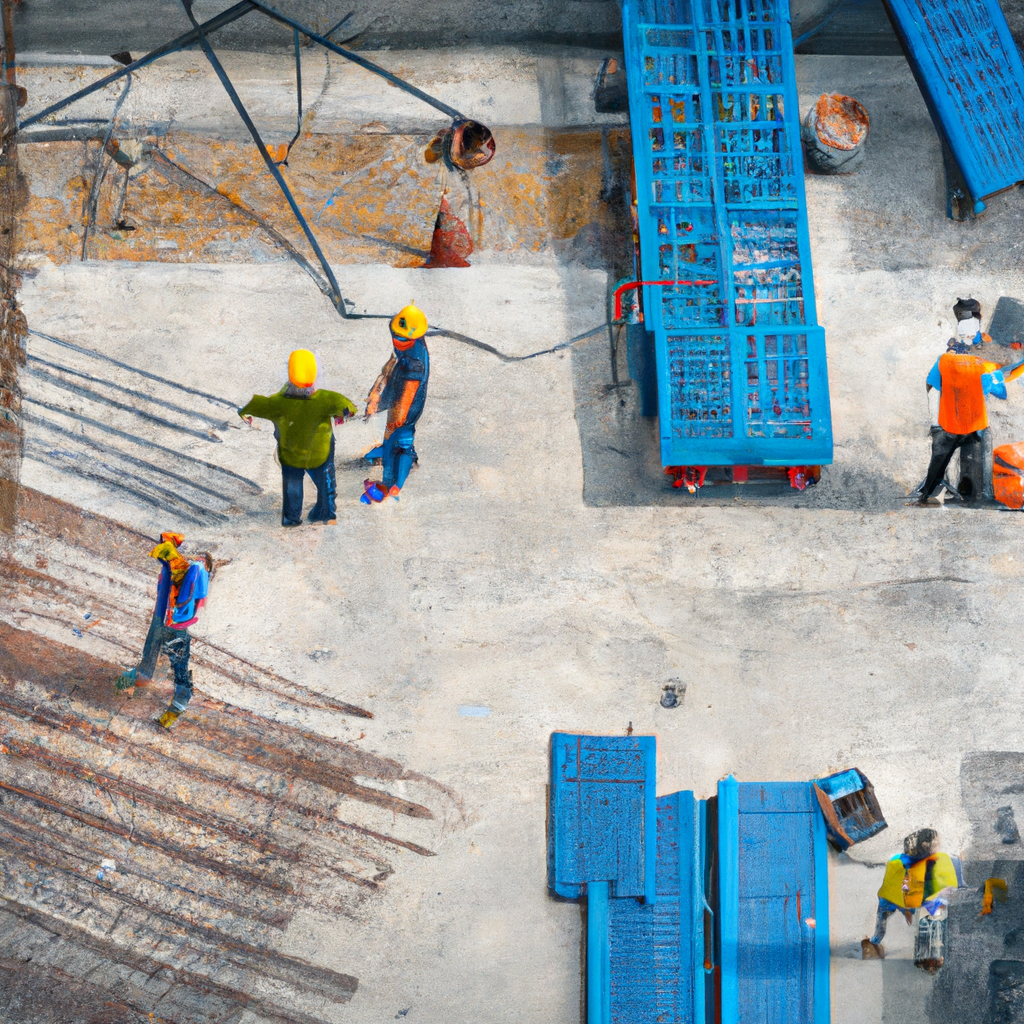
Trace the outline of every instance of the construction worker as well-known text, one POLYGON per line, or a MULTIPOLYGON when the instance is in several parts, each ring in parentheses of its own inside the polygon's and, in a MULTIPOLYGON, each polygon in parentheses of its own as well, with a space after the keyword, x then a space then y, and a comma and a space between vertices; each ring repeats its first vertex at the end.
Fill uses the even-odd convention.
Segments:
POLYGON ((256 395, 237 413, 251 425, 253 416, 274 422, 282 475, 283 506, 281 526, 292 527, 301 525, 304 477, 308 473, 316 486, 317 500, 307 519, 314 523, 336 524, 336 486, 332 421, 337 425, 357 413, 356 406, 341 393, 315 389, 317 365, 314 353, 301 348, 290 353, 288 364, 288 383, 275 395, 268 397, 256 395))
MULTIPOLYGON (((978 431, 978 437, 964 443, 960 449, 960 472, 956 490, 964 498, 992 498, 991 474, 992 452, 990 428, 978 431)), ((982 345, 991 344, 992 338, 981 330, 982 310, 979 300, 958 298, 953 308, 957 333, 947 341, 947 353, 982 355, 982 345)), ((927 393, 931 418, 931 433, 933 448, 944 445, 944 434, 939 425, 938 417, 941 388, 941 377, 937 360, 927 380, 927 393)))
POLYGON ((169 706, 158 720, 161 726, 170 729, 187 706, 193 694, 192 674, 189 665, 191 638, 187 628, 197 621, 199 609, 205 604, 213 562, 208 552, 198 560, 188 560, 177 551, 185 541, 184 535, 166 532, 161 534, 161 542, 149 554, 161 563, 155 606, 140 662, 137 667, 122 674, 115 682, 116 689, 123 690, 151 681, 160 653, 167 653, 174 675, 174 693, 169 706))
MULTIPOLYGON (((967 449, 976 462, 979 455, 971 450, 974 446, 983 451, 984 441, 982 434, 989 426, 984 396, 991 394, 1003 400, 1007 397, 1006 384, 1024 374, 1024 362, 1005 366, 970 353, 981 347, 985 337, 980 331, 980 321, 973 316, 959 323, 967 324, 965 332, 971 332, 977 323, 978 330, 972 335, 966 333, 960 337, 971 337, 970 342, 956 340, 950 341, 949 350, 936 361, 926 381, 926 390, 938 392, 938 406, 931 432, 932 454, 925 481, 920 489, 917 505, 938 504, 931 497, 943 479, 951 457, 957 449, 967 449)), ((983 484, 980 495, 971 484, 969 497, 981 497, 990 489, 983 484)))
POLYGON ((397 313, 389 323, 394 351, 372 387, 367 399, 365 415, 366 420, 383 407, 389 411, 383 443, 364 455, 367 461, 382 459, 383 477, 380 485, 368 479, 364 481, 364 493, 360 499, 364 504, 379 503, 389 496, 397 499, 417 456, 414 446, 415 427, 425 404, 429 375, 429 354, 424 338, 428 329, 427 319, 420 309, 410 304, 397 313))
POLYGON ((927 955, 943 945, 944 938, 937 922, 944 924, 946 907, 948 903, 947 890, 958 886, 959 882, 955 865, 949 855, 938 850, 938 834, 934 829, 926 828, 912 833, 904 839, 904 853, 895 855, 887 864, 882 884, 879 890, 875 933, 870 939, 866 938, 861 942, 863 959, 884 959, 884 950, 881 944, 886 932, 888 918, 898 910, 911 925, 916 910, 919 915, 919 947, 922 932, 927 936, 922 950, 915 949, 915 963, 930 971, 941 965, 941 956, 927 955))

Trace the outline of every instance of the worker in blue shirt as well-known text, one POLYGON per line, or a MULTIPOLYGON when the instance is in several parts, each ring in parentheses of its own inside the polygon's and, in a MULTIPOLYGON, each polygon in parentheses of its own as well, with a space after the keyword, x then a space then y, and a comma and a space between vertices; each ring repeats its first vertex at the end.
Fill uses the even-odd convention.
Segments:
POLYGON ((419 308, 410 304, 399 311, 391 321, 390 327, 394 352, 375 382, 368 396, 365 415, 367 419, 381 408, 387 408, 388 416, 383 443, 365 454, 366 461, 382 460, 383 478, 380 484, 368 479, 364 482, 364 492, 360 500, 365 504, 380 503, 387 497, 397 498, 417 457, 414 445, 415 427, 425 405, 429 375, 429 354, 425 341, 428 325, 425 315, 419 308))
POLYGON ((190 559, 181 555, 177 549, 185 542, 184 534, 163 532, 160 543, 149 554, 161 564, 156 601, 142 655, 138 666, 121 674, 115 682, 117 691, 127 690, 151 681, 161 652, 165 653, 170 662, 174 678, 174 692, 169 706, 157 721, 168 730, 174 725, 190 701, 193 694, 192 672, 189 667, 191 638, 187 628, 195 623, 207 597, 213 561, 208 552, 197 559, 190 559))
POLYGON ((931 428, 932 456, 926 480, 920 491, 918 504, 936 504, 928 499, 941 481, 954 451, 960 449, 960 475, 956 491, 965 499, 991 499, 993 495, 991 477, 992 450, 991 437, 984 411, 984 398, 990 395, 1003 400, 1007 399, 1006 380, 997 363, 984 363, 986 348, 991 344, 992 338, 981 330, 981 307, 977 299, 958 299, 953 309, 957 322, 957 335, 948 341, 946 353, 937 359, 925 380, 932 420, 931 428), (956 386, 963 383, 958 372, 964 356, 980 358, 967 360, 973 366, 976 362, 978 382, 969 387, 981 390, 974 398, 973 405, 981 404, 977 416, 956 415, 956 411, 963 403, 963 396, 945 404, 945 415, 939 413, 942 406, 943 374, 956 378, 956 386), (954 420, 958 423, 970 419, 971 429, 948 429, 954 420))

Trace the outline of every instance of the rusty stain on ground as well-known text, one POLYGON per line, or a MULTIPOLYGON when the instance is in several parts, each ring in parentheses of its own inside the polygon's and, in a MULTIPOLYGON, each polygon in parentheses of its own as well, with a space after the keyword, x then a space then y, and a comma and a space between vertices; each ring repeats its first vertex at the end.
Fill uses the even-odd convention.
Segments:
POLYGON ((21 487, 17 526, 0 566, 0 988, 0 1014, 18 1007, 24 1018, 41 992, 66 1020, 93 1020, 75 1009, 81 1001, 110 1008, 113 1020, 234 1020, 241 1008, 292 1024, 321 1022, 316 1005, 347 1003, 359 983, 355 977, 274 952, 276 939, 300 908, 355 919, 405 858, 434 856, 402 823, 444 817, 459 803, 449 790, 397 762, 207 695, 206 688, 270 691, 276 698, 346 720, 373 717, 368 710, 318 694, 196 637, 196 697, 172 734, 153 721, 167 702, 166 683, 159 679, 129 696, 115 693, 112 680, 137 653, 146 626, 142 616, 122 609, 144 607, 152 581, 145 568, 145 538, 130 528, 21 487), (85 596, 100 619, 89 636, 109 645, 113 661, 70 647, 51 636, 75 625, 85 596))
MULTIPOLYGON (((452 211, 469 225, 477 252, 548 252, 608 216, 602 198, 602 138, 600 132, 506 129, 500 133, 498 154, 487 166, 463 176, 424 163, 425 137, 392 135, 304 136, 292 150, 283 172, 330 260, 337 263, 387 262, 395 266, 421 266, 429 251, 434 220, 443 188, 449 187, 452 211)), ((100 187, 95 227, 90 231, 89 258, 189 262, 246 262, 280 254, 272 240, 235 203, 243 203, 305 251, 305 244, 285 200, 251 143, 222 141, 180 132, 144 140, 151 155, 140 163, 138 174, 114 165, 100 187)), ((46 255, 58 262, 81 258, 82 222, 100 142, 44 142, 22 147, 22 162, 31 190, 21 247, 27 255, 46 255)), ((607 133, 612 152, 628 151, 628 132, 618 129, 607 133)))

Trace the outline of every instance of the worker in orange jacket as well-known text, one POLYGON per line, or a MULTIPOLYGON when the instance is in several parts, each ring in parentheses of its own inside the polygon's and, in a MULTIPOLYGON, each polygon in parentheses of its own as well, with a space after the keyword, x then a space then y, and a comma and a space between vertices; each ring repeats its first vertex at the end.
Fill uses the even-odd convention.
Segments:
POLYGON ((425 337, 429 328, 425 314, 412 303, 398 312, 391 320, 390 329, 394 351, 375 382, 368 396, 364 418, 368 419, 380 409, 387 409, 387 421, 382 444, 365 453, 364 458, 369 463, 381 458, 383 470, 381 484, 366 478, 360 501, 367 505, 380 503, 388 497, 397 499, 412 467, 418 458, 415 448, 415 428, 426 401, 430 364, 425 337))
POLYGON ((925 481, 921 488, 917 504, 921 505, 936 504, 931 496, 942 480, 954 452, 966 445, 980 442, 979 433, 989 427, 985 398, 988 393, 1006 399, 1006 384, 1024 374, 1024 362, 1005 367, 967 352, 949 351, 939 357, 927 380, 927 390, 939 390, 938 425, 932 429, 932 455, 925 481))

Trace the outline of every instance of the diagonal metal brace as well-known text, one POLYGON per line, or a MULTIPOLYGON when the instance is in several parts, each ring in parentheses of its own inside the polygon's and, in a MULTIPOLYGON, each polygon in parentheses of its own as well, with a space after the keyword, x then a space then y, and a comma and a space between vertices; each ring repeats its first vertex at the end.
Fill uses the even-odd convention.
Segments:
POLYGON ((118 80, 128 74, 169 54, 186 48, 198 42, 203 32, 210 32, 229 24, 258 7, 252 0, 242 0, 233 6, 189 32, 161 46, 128 65, 116 71, 20 122, 19 130, 23 129, 118 80))
POLYGON ((357 53, 332 42, 326 37, 318 34, 294 19, 283 14, 261 0, 251 0, 254 7, 272 19, 297 31, 329 50, 362 67, 367 70, 384 78, 389 82, 456 120, 468 120, 465 116, 456 109, 434 98, 357 53))
POLYGON ((284 177, 270 155, 258 131, 208 40, 203 29, 195 18, 192 11, 192 0, 181 0, 185 12, 195 28, 200 45, 227 93, 233 105, 249 131, 268 169, 280 187, 315 254, 334 292, 333 303, 342 317, 349 318, 341 291, 332 269, 321 249, 313 232, 301 211, 284 177))

